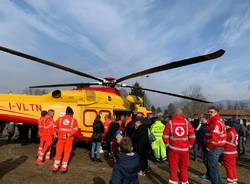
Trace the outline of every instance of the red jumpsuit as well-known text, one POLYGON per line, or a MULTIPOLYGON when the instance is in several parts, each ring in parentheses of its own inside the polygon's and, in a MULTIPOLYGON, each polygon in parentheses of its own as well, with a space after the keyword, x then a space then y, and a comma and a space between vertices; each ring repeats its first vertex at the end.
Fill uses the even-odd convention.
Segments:
POLYGON ((39 128, 38 132, 40 139, 40 144, 38 150, 37 156, 39 156, 40 153, 43 148, 45 142, 45 138, 43 134, 43 130, 45 118, 45 116, 41 117, 40 118, 38 121, 38 128, 39 128))
POLYGON ((195 135, 194 130, 190 122, 187 121, 184 116, 173 116, 171 120, 166 124, 163 134, 163 140, 167 147, 169 147, 168 156, 169 165, 170 169, 170 178, 168 183, 171 184, 178 184, 178 176, 177 174, 178 170, 178 166, 180 166, 180 181, 184 184, 188 184, 188 178, 189 156, 189 148, 194 144, 195 140, 195 135))
POLYGON ((224 166, 226 170, 227 176, 227 184, 235 184, 237 183, 236 166, 236 160, 238 155, 237 151, 238 135, 238 134, 233 126, 231 128, 227 130, 227 138, 225 146, 224 145, 223 160, 224 166))
POLYGON ((39 164, 43 161, 44 157, 45 153, 46 154, 46 158, 45 156, 46 161, 50 160, 50 154, 51 146, 53 142, 54 128, 54 124, 53 117, 51 115, 47 114, 44 118, 42 122, 43 124, 42 128, 42 132, 43 138, 42 138, 44 142, 42 149, 40 152, 36 161, 37 164, 39 164))
POLYGON ((62 160, 61 171, 65 172, 67 171, 68 163, 72 149, 73 139, 74 141, 74 135, 77 133, 78 129, 78 125, 77 120, 72 117, 71 115, 67 114, 64 116, 59 118, 55 123, 55 128, 58 134, 58 141, 56 147, 56 155, 54 160, 54 164, 52 168, 53 171, 58 171, 61 161, 62 160), (63 159, 62 158, 62 152, 63 154, 64 152, 63 159))

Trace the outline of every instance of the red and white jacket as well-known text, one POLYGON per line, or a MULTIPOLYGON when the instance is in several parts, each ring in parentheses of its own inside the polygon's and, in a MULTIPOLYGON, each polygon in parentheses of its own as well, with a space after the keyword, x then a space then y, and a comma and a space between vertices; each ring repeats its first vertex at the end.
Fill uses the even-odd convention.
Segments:
POLYGON ((73 137, 78 131, 78 125, 77 120, 73 118, 73 117, 68 114, 67 114, 62 117, 60 117, 57 121, 56 119, 55 125, 55 129, 58 134, 58 139, 64 139, 69 137, 73 137))
POLYGON ((163 140, 166 145, 167 146, 171 149, 177 151, 189 151, 189 147, 193 145, 195 141, 195 133, 193 128, 190 122, 187 121, 184 116, 173 116, 171 120, 166 124, 163 134, 163 140))
POLYGON ((45 120, 43 124, 43 132, 44 136, 53 136, 54 132, 54 121, 52 116, 48 114, 44 117, 45 119, 45 120))
POLYGON ((232 127, 228 129, 227 132, 226 144, 224 146, 224 150, 223 154, 226 155, 238 156, 237 148, 238 140, 238 134, 235 128, 233 127, 232 127))
POLYGON ((46 119, 44 115, 42 118, 41 116, 39 120, 38 121, 38 129, 39 127, 38 133, 40 137, 43 136, 44 136, 44 123, 46 119))
POLYGON ((217 114, 209 119, 208 120, 208 127, 207 131, 205 135, 206 135, 206 145, 208 150, 210 150, 219 147, 224 147, 224 146, 226 142, 226 128, 223 121, 220 117, 219 114, 217 114))

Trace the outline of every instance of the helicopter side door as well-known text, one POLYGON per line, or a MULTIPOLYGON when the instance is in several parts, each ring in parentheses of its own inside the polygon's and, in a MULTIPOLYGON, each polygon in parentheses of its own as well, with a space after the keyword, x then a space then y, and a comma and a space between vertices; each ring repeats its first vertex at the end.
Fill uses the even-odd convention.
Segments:
POLYGON ((85 140, 90 140, 91 136, 92 136, 93 128, 93 123, 95 119, 98 114, 101 116, 101 121, 103 122, 106 120, 104 119, 106 115, 112 115, 112 110, 110 109, 102 109, 86 108, 88 109, 83 109, 82 114, 82 120, 81 129, 81 133, 85 140))

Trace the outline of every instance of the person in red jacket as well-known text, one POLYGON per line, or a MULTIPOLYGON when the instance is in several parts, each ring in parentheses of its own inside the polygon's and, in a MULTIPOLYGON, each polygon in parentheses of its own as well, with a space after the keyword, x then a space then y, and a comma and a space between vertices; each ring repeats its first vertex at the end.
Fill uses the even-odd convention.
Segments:
POLYGON ((205 136, 206 134, 206 139, 205 141, 207 152, 208 170, 210 178, 212 184, 222 184, 219 171, 218 168, 218 163, 219 159, 223 152, 225 143, 226 143, 226 129, 223 121, 220 117, 218 113, 218 109, 216 107, 212 106, 213 107, 209 107, 208 112, 210 116, 208 120, 208 126, 205 136))
POLYGON ((40 153, 43 148, 45 142, 45 138, 43 134, 43 130, 45 118, 46 114, 47 116, 47 111, 42 111, 41 114, 41 116, 38 121, 38 133, 40 140, 40 144, 38 150, 37 156, 39 156, 40 153))
POLYGON ((169 149, 168 150, 168 159, 170 171, 170 178, 168 183, 171 184, 178 184, 178 166, 180 166, 180 181, 184 184, 188 184, 188 178, 189 156, 189 149, 191 148, 195 141, 195 133, 193 128, 190 122, 189 123, 183 115, 183 113, 182 109, 178 108, 175 111, 175 115, 169 121, 166 125, 163 134, 163 140, 166 145, 169 149))
POLYGON ((110 122, 111 124, 111 119, 110 115, 106 115, 105 118, 105 120, 103 124, 104 126, 104 134, 106 135, 108 133, 110 122))
POLYGON ((227 176, 227 184, 237 184, 236 165, 236 161, 238 154, 237 150, 238 138, 238 134, 234 126, 234 122, 232 121, 226 121, 225 123, 227 131, 227 136, 226 143, 224 147, 223 158, 223 163, 226 170, 227 176))
POLYGON ((43 162, 44 158, 44 156, 46 153, 45 160, 48 161, 50 160, 51 146, 53 142, 54 136, 54 122, 53 118, 54 114, 54 110, 50 109, 47 114, 48 115, 44 116, 43 127, 42 134, 44 138, 44 144, 42 150, 40 152, 36 161, 36 164, 39 165, 43 162))
POLYGON ((54 159, 54 163, 52 169, 53 172, 57 172, 61 164, 61 169, 60 169, 63 173, 68 171, 68 163, 72 149, 73 139, 74 141, 74 135, 77 133, 78 129, 78 125, 77 120, 72 117, 74 113, 71 107, 67 107, 66 111, 66 115, 63 116, 58 119, 55 123, 55 129, 57 133, 58 141, 56 147, 56 155, 54 159), (62 153, 64 154, 62 159, 62 153), (62 165, 61 163, 60 165, 61 161, 62 160, 62 165))

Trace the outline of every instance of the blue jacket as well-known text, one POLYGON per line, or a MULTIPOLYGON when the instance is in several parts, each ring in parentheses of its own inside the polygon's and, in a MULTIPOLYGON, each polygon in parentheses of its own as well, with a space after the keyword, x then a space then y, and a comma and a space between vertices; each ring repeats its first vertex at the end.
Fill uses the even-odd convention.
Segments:
POLYGON ((198 143, 198 144, 202 145, 206 144, 204 142, 205 138, 205 134, 208 127, 208 124, 202 124, 200 128, 197 132, 196 139, 198 143))
POLYGON ((110 180, 110 184, 139 184, 138 176, 137 172, 139 171, 140 166, 140 162, 139 155, 135 153, 121 153, 118 155, 118 159, 116 163, 113 168, 111 182, 110 180))

